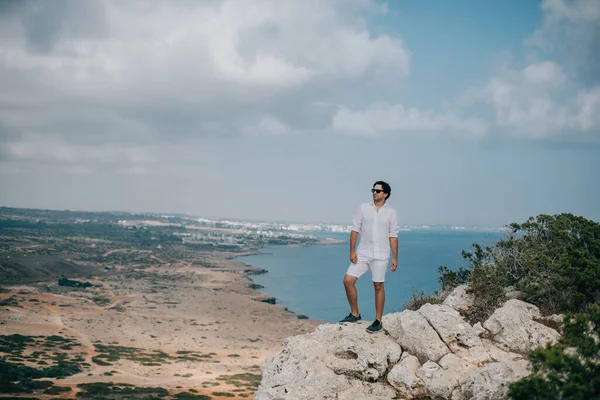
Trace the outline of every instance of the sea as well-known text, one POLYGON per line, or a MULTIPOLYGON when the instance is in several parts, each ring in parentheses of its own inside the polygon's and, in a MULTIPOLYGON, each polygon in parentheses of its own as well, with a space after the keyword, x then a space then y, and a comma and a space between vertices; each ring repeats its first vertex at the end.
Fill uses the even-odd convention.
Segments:
MULTIPOLYGON (((276 303, 285 307, 289 310, 323 322, 335 322, 344 318, 350 312, 342 281, 349 264, 349 233, 309 232, 318 237, 346 241, 341 244, 334 244, 287 247, 283 246, 262 249, 258 255, 240 257, 236 259, 252 266, 266 269, 268 273, 251 276, 252 281, 263 286, 259 291, 276 298, 276 303)), ((469 265, 461 254, 462 250, 471 250, 473 242, 483 246, 492 245, 505 236, 500 230, 487 230, 417 229, 399 232, 398 269, 393 273, 388 270, 385 283, 386 298, 384 314, 401 311, 405 303, 416 293, 430 294, 439 289, 438 269, 442 264, 451 269, 469 265)), ((373 285, 369 271, 357 281, 359 310, 364 320, 373 320, 375 316, 373 285)))

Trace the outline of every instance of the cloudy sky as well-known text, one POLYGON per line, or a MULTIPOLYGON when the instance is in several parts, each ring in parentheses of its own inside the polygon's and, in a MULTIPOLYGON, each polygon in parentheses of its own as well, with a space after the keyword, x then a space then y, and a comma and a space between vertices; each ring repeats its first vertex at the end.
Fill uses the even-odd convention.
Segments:
POLYGON ((150 0, 146 1, 2 0, 0 10, 0 205, 35 208, 185 213, 219 217, 348 223, 359 202, 369 201, 372 183, 382 178, 392 185, 391 203, 405 224, 508 224, 541 213, 570 212, 600 221, 600 2, 596 0, 413 1, 339 0, 150 0))

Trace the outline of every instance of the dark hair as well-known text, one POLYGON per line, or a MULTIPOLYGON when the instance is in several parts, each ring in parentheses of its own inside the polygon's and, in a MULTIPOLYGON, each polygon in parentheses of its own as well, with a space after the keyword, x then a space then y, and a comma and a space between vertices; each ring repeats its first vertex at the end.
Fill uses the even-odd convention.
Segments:
POLYGON ((387 201, 391 195, 391 188, 389 184, 383 181, 378 181, 374 183, 373 186, 374 187, 377 185, 381 185, 383 192, 387 194, 386 199, 387 201))

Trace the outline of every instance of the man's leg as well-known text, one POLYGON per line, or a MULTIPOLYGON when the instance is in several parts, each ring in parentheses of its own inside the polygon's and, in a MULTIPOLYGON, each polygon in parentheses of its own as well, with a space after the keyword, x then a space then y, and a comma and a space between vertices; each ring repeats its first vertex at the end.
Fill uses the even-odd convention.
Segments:
POLYGON ((373 282, 374 286, 375 296, 376 316, 376 320, 381 322, 385 301, 385 295, 384 282, 373 282))
POLYGON ((373 260, 371 267, 372 277, 374 287, 376 315, 376 320, 367 328, 367 332, 372 333, 379 332, 382 328, 382 319, 385 301, 385 295, 384 284, 388 261, 389 260, 373 260))
POLYGON ((356 281, 369 269, 368 264, 360 255, 357 262, 358 263, 351 263, 344 277, 343 281, 348 301, 351 309, 351 313, 339 322, 358 322, 361 318, 358 308, 358 303, 357 299, 358 295, 355 285, 356 281))
POLYGON ((358 296, 355 284, 358 278, 354 276, 346 274, 343 281, 345 288, 347 297, 351 310, 351 314, 358 318, 359 315, 358 305, 357 298, 358 296))

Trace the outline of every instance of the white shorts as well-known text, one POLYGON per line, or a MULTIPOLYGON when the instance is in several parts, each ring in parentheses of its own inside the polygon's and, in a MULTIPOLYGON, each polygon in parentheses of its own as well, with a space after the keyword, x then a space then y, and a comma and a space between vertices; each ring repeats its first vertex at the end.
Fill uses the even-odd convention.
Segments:
POLYGON ((358 255, 358 259, 357 263, 351 263, 346 273, 346 274, 359 278, 370 269, 371 270, 372 280, 374 282, 384 282, 387 270, 389 259, 380 260, 358 255))

